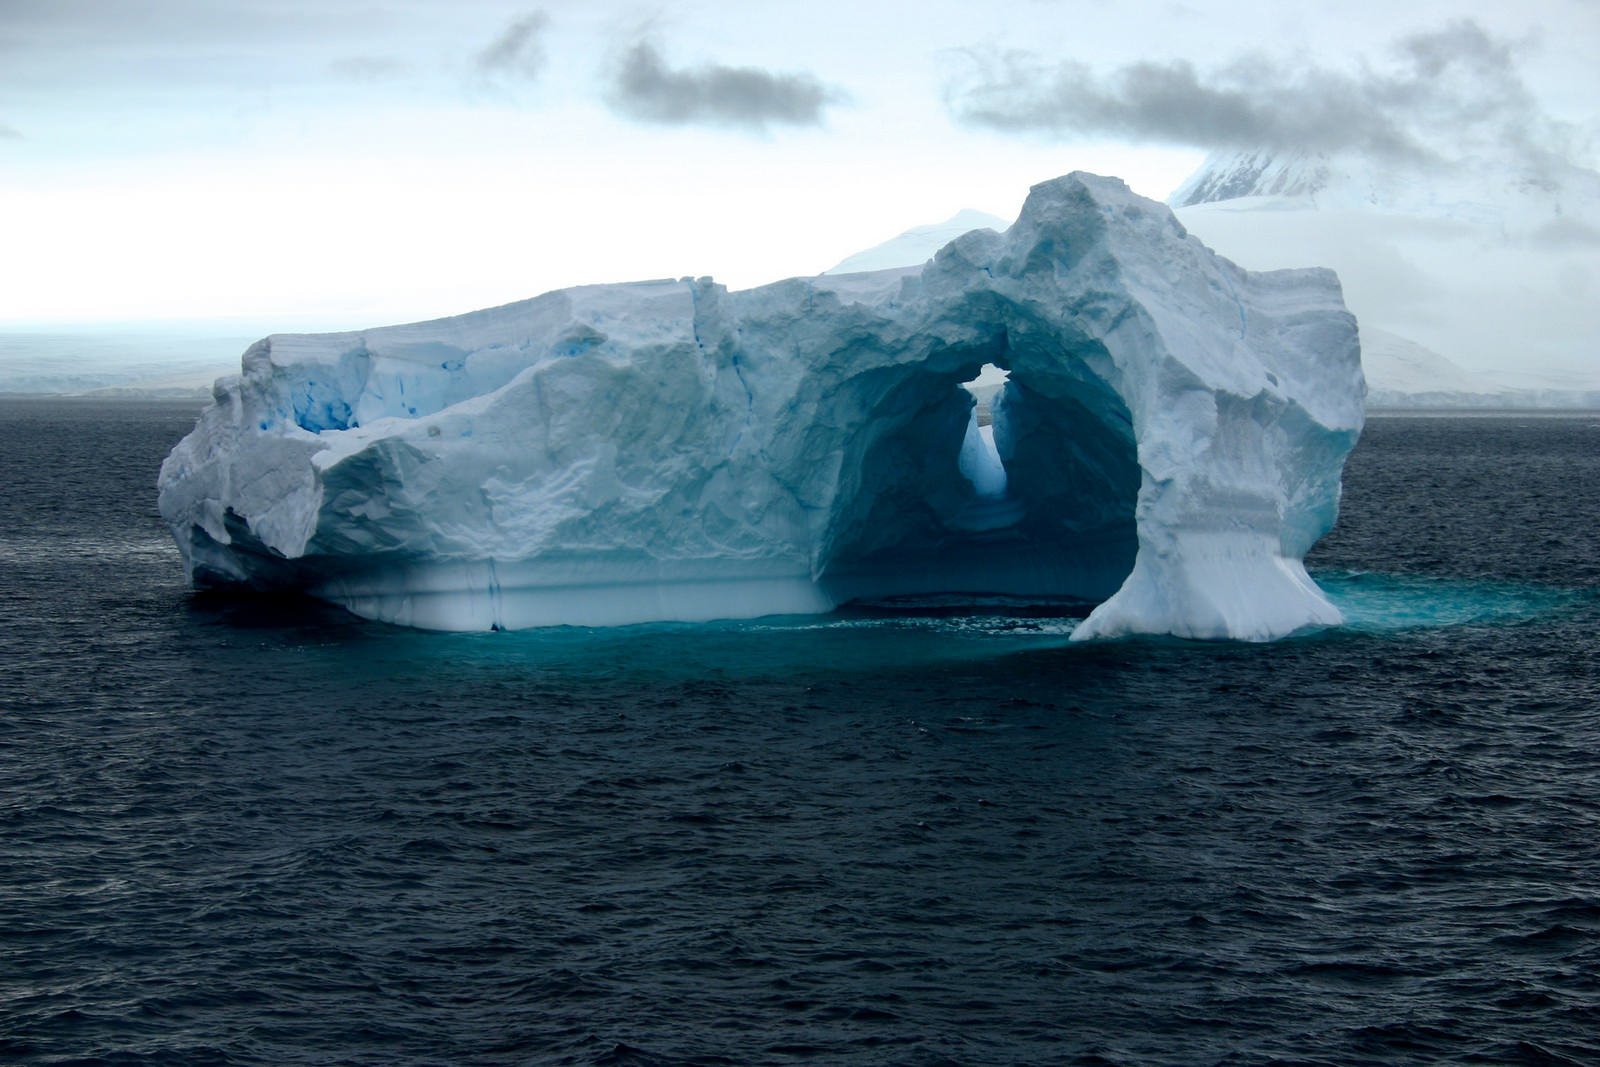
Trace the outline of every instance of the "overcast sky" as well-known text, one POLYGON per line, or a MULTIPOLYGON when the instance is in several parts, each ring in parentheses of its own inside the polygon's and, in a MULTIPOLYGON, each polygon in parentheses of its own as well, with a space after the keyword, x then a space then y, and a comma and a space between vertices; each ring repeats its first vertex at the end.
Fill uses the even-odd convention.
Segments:
POLYGON ((1164 197, 1214 148, 1295 142, 1398 159, 1447 158, 1472 141, 1516 140, 1519 148, 1593 166, 1600 133, 1600 1, 1232 3, 1027 0, 992 6, 952 0, 672 3, 464 0, 0 0, 0 325, 230 317, 266 327, 353 327, 451 314, 586 282, 707 273, 738 287, 821 270, 858 249, 967 206, 1010 217, 1032 183, 1078 168, 1120 175, 1145 196, 1164 197))

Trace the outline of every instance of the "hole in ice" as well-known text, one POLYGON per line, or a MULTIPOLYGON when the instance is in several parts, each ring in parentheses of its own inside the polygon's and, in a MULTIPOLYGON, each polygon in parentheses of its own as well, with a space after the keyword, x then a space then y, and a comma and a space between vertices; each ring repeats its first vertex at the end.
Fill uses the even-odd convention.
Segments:
POLYGON ((1134 513, 1140 475, 1127 410, 1109 387, 1071 360, 1077 350, 1014 345, 1003 335, 976 350, 934 352, 928 375, 911 375, 882 393, 841 456, 840 481, 849 491, 836 509, 822 551, 821 586, 839 604, 917 595, 1067 597, 1096 603, 1112 593, 1131 570, 1136 547, 1134 513), (938 368, 966 368, 960 375, 938 368))
POLYGON ((959 470, 982 500, 996 501, 1004 499, 1007 494, 1007 477, 1004 464, 995 445, 992 414, 994 400, 1007 379, 1007 372, 993 364, 985 364, 976 377, 960 386, 972 395, 975 401, 973 417, 968 426, 959 457, 959 470))
POLYGON ((992 424, 993 407, 995 400, 1009 377, 1009 371, 992 363, 985 363, 975 377, 969 381, 962 383, 961 387, 972 395, 976 403, 976 409, 980 426, 988 426, 992 424))

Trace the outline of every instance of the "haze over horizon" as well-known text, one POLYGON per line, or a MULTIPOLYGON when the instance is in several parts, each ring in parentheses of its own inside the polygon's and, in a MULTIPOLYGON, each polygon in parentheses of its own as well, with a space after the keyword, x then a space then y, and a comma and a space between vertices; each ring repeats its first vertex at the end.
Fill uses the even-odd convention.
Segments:
POLYGON ((0 331, 177 329, 211 332, 354 328, 454 314, 576 284, 709 274, 736 288, 818 271, 897 232, 972 208, 1011 218, 1030 184, 1076 169, 1119 175, 1141 194, 1161 200, 1213 151, 1257 147, 1351 153, 1382 163, 1446 164, 1493 149, 1566 166, 1594 166, 1600 83, 1591 59, 1600 40, 1600 7, 1584 0, 1542 0, 1511 9, 1489 3, 1353 4, 1035 2, 982 12, 957 4, 743 4, 736 18, 711 3, 681 3, 657 12, 624 3, 393 0, 356 9, 324 9, 289 0, 245 0, 222 9, 198 0, 137 0, 109 9, 90 0, 6 0, 0 4, 0 201, 9 250, 0 273, 0 331))

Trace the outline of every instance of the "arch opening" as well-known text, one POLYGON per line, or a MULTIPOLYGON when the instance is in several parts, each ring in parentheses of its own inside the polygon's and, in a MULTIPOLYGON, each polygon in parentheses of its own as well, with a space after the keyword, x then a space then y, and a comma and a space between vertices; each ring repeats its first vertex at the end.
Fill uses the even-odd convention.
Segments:
POLYGON ((1086 339, 1073 349, 1003 336, 985 352, 935 353, 889 393, 846 455, 844 486, 855 494, 837 513, 845 517, 825 539, 818 579, 837 602, 870 602, 932 596, 1099 603, 1115 592, 1132 569, 1137 547, 1134 513, 1141 481, 1131 416, 1117 392, 1090 369, 1090 360, 1105 353, 1086 339))

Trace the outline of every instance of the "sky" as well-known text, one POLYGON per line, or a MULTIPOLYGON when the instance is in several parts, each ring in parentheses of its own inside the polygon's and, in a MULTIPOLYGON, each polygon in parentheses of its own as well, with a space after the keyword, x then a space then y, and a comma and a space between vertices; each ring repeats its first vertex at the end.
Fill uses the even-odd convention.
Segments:
POLYGON ((585 283, 708 274, 736 288, 823 270, 860 249, 968 207, 1011 218, 1032 184, 1079 168, 1123 177, 1138 193, 1162 199, 1213 150, 1277 141, 1393 155, 1438 153, 1443 138, 1523 136, 1540 151, 1592 168, 1600 140, 1600 0, 1528 0, 1522 3, 1023 0, 992 6, 947 0, 659 3, 463 0, 0 0, 0 328, 80 327, 175 321, 240 323, 240 330, 356 328, 446 315, 585 283))

